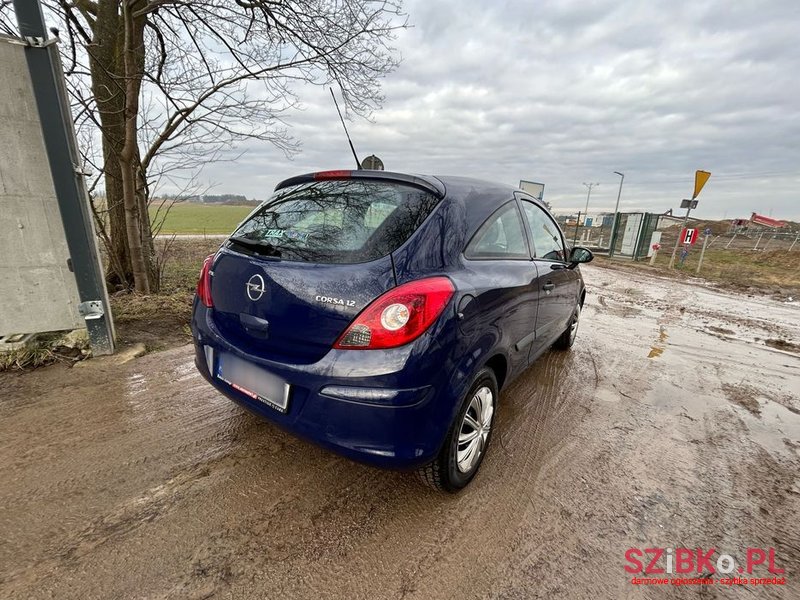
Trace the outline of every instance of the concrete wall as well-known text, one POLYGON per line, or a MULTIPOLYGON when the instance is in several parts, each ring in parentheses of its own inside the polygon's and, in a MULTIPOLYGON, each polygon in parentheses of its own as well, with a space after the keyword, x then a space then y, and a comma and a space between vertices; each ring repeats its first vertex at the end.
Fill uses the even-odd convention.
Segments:
POLYGON ((79 328, 85 326, 78 312, 79 301, 76 284, 67 262, 69 254, 50 172, 23 46, 9 43, 6 38, 0 37, 0 167, 0 336, 16 333, 29 333, 79 328))

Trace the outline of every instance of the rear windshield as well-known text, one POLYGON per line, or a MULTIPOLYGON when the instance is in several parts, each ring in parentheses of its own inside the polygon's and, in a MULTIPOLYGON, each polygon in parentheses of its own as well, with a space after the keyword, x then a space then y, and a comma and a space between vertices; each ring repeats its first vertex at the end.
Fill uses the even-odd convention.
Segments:
POLYGON ((406 241, 436 206, 438 199, 430 193, 405 185, 384 182, 349 180, 334 180, 299 185, 279 190, 243 223, 230 238, 230 244, 249 252, 286 260, 320 263, 356 263, 370 261, 387 255, 406 241))

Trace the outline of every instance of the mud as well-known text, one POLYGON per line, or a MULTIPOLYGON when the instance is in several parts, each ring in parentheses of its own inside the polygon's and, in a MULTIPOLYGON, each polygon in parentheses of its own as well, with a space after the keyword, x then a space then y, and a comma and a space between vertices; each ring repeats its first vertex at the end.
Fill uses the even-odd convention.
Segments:
POLYGON ((100 358, 69 368, 59 365, 25 374, 0 374, 0 598, 732 598, 799 598, 800 550, 800 356, 763 340, 800 341, 800 308, 795 304, 724 294, 702 286, 591 266, 583 268, 589 291, 576 346, 571 353, 550 352, 502 394, 492 449, 471 488, 454 497, 429 491, 407 474, 380 471, 333 456, 245 413, 211 389, 195 372, 189 346, 149 354, 120 367, 100 358), (631 585, 624 556, 627 548, 715 548, 744 564, 746 547, 775 548, 777 566, 784 568, 787 585, 738 588, 718 585, 650 587, 631 585))

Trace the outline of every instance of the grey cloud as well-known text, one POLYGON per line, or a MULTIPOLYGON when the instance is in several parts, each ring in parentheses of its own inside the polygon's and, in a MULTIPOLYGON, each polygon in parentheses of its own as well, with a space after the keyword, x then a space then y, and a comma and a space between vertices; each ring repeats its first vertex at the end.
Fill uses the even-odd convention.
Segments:
MULTIPOLYGON (((753 3, 720 1, 656 3, 629 2, 499 2, 489 7, 477 2, 413 2, 405 5, 414 27, 402 33, 397 42, 404 63, 383 82, 387 101, 371 122, 356 120, 347 123, 359 153, 380 155, 391 170, 461 174, 514 183, 523 178, 546 182, 546 196, 558 211, 582 208, 586 198, 582 181, 600 181, 602 185, 592 192, 592 206, 601 209, 614 207, 618 179, 613 170, 626 172, 623 207, 666 211, 691 193, 694 169, 708 169, 713 175, 701 197, 699 217, 746 216, 753 210, 770 211, 776 216, 800 219, 797 189, 800 178, 800 86, 796 78, 800 65, 795 32, 800 28, 800 4, 792 0, 753 3)), ((247 145, 245 156, 235 163, 209 167, 203 176, 220 183, 217 189, 260 197, 280 179, 303 171, 351 166, 353 161, 326 89, 309 87, 299 90, 306 110, 290 114, 291 133, 302 142, 302 152, 288 161, 281 152, 263 145, 247 145)))

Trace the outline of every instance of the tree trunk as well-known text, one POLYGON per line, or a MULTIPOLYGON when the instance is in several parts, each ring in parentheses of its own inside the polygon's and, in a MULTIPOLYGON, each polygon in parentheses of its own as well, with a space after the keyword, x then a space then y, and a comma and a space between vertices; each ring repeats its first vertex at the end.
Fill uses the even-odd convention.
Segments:
POLYGON ((140 184, 146 175, 140 173, 140 155, 137 136, 139 96, 144 65, 143 33, 146 17, 125 18, 140 7, 141 1, 132 3, 127 9, 122 7, 120 0, 99 0, 93 31, 93 44, 88 47, 93 91, 96 100, 103 136, 104 173, 111 243, 109 250, 116 257, 108 263, 120 265, 107 274, 109 284, 133 287, 143 293, 149 293, 153 286, 155 267, 152 236, 146 207, 147 199, 141 200, 140 195, 147 191, 140 184))
POLYGON ((100 0, 93 33, 93 43, 88 48, 93 92, 96 102, 101 124, 104 165, 104 179, 107 203, 109 230, 111 245, 107 250, 114 255, 115 259, 109 260, 109 264, 117 263, 118 269, 107 274, 108 284, 128 288, 133 284, 133 278, 124 223, 125 219, 121 174, 118 158, 121 151, 124 134, 124 109, 125 103, 124 90, 120 83, 121 67, 120 63, 122 40, 120 34, 119 0, 100 0))
POLYGON ((143 31, 144 31, 145 18, 134 18, 133 13, 144 1, 139 2, 124 2, 122 8, 124 24, 124 35, 123 58, 125 99, 123 144, 119 157, 122 182, 126 230, 135 287, 136 292, 150 294, 149 273, 142 242, 143 226, 139 219, 148 219, 147 213, 141 214, 137 191, 138 171, 140 167, 137 136, 138 128, 139 99, 144 63, 143 31))
POLYGON ((141 159, 137 145, 137 155, 136 159, 137 173, 136 181, 137 183, 137 201, 139 208, 139 214, 146 216, 140 219, 140 225, 142 240, 142 246, 144 257, 148 272, 151 292, 158 292, 160 288, 160 276, 158 269, 152 229, 149 216, 149 203, 150 199, 149 190, 146 179, 146 175, 141 166, 141 159))
POLYGON ((133 279, 126 235, 121 171, 117 157, 119 153, 110 152, 104 152, 104 176, 108 216, 109 234, 111 245, 107 250, 114 255, 114 259, 109 261, 109 266, 115 263, 119 266, 107 274, 106 279, 111 286, 120 286, 127 289, 133 285, 133 279))

